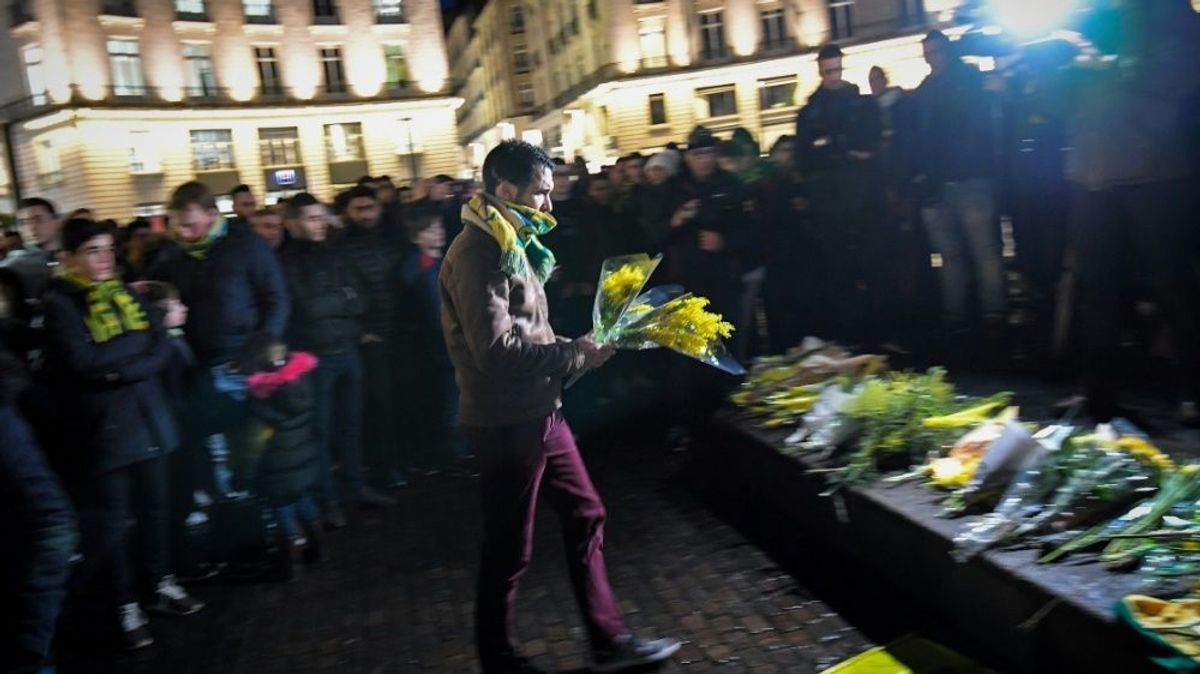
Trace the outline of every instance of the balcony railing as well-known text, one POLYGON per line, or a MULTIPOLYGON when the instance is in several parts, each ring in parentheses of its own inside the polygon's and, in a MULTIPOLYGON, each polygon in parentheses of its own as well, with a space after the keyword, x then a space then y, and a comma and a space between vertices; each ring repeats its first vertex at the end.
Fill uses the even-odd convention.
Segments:
POLYGON ((163 94, 178 99, 179 89, 162 89, 146 86, 116 86, 107 88, 99 99, 89 87, 87 97, 78 85, 73 85, 71 99, 65 102, 52 102, 46 94, 23 97, 0 104, 0 120, 16 121, 40 115, 53 110, 76 107, 184 108, 199 107, 254 107, 322 103, 375 102, 447 95, 459 85, 449 80, 442 92, 429 93, 421 91, 410 81, 388 83, 374 96, 358 96, 348 85, 328 91, 321 87, 299 91, 281 86, 255 89, 247 95, 244 90, 232 91, 227 88, 200 88, 192 90, 185 87, 183 100, 168 100, 163 94))

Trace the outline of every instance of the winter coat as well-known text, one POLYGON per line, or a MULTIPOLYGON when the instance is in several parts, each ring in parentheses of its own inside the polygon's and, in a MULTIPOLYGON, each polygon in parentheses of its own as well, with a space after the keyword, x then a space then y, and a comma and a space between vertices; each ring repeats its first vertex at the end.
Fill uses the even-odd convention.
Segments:
POLYGON ((681 284, 692 293, 710 298, 718 312, 728 312, 727 297, 740 294, 741 276, 749 259, 753 257, 755 227, 752 210, 747 207, 749 194, 740 181, 731 173, 718 169, 703 182, 687 174, 675 182, 670 198, 670 214, 674 213, 686 203, 694 199, 699 201, 698 213, 690 221, 677 228, 667 227, 666 240, 660 243, 665 251, 664 263, 670 281, 681 284), (723 247, 717 252, 703 251, 698 244, 700 231, 715 231, 723 237, 723 247))
POLYGON ((190 309, 184 331, 200 362, 214 366, 232 361, 250 334, 263 331, 282 336, 287 328, 289 300, 281 268, 274 252, 266 242, 246 227, 230 225, 225 235, 214 244, 203 259, 192 257, 174 241, 165 241, 161 252, 146 275, 148 279, 169 282, 179 290, 182 302, 190 309))
POLYGON ((317 482, 317 440, 313 429, 315 400, 310 374, 317 364, 317 358, 305 352, 293 352, 285 365, 276 371, 251 374, 246 381, 250 396, 251 438, 262 442, 253 481, 256 492, 279 504, 293 503, 317 482))
POLYGON ((390 239, 382 230, 348 226, 335 245, 335 249, 360 276, 364 285, 361 290, 364 303, 362 318, 362 327, 365 332, 387 339, 395 336, 396 327, 394 313, 395 301, 394 292, 390 284, 401 254, 401 245, 390 239))
POLYGON ((876 153, 883 137, 879 111, 873 100, 861 95, 857 86, 849 84, 838 89, 818 88, 798 112, 796 119, 795 160, 800 171, 807 176, 835 170, 849 162, 848 153, 853 151, 876 153))
POLYGON ((171 452, 179 445, 179 436, 172 412, 160 385, 159 376, 173 354, 166 332, 154 322, 146 330, 128 330, 107 341, 96 343, 84 322, 87 315, 86 289, 63 279, 50 281, 44 300, 46 365, 52 387, 66 416, 68 452, 81 454, 73 457, 80 462, 87 474, 99 474, 171 452))
POLYGON ((295 239, 286 243, 279 253, 292 305, 288 342, 295 348, 319 354, 341 353, 356 348, 362 333, 361 321, 364 308, 364 281, 355 268, 350 265, 344 252, 324 243, 295 239))
POLYGON ((396 316, 398 320, 398 355, 409 363, 409 367, 402 367, 401 371, 409 374, 414 380, 419 381, 434 374, 452 373, 453 369, 441 331, 440 319, 441 301, 438 285, 438 278, 442 265, 442 260, 429 258, 413 247, 397 267, 393 286, 396 290, 396 316))
POLYGON ((936 199, 941 185, 950 182, 995 177, 999 167, 1000 114, 998 97, 984 90, 983 76, 978 70, 965 64, 952 63, 942 75, 928 75, 912 95, 916 139, 909 148, 914 154, 912 161, 915 173, 923 176, 936 199))

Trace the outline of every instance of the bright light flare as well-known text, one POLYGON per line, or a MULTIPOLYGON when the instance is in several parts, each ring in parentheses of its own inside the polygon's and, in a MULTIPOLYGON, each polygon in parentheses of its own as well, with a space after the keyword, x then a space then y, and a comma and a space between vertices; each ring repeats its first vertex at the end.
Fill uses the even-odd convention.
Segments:
POLYGON ((1073 12, 1078 8, 1080 0, 992 0, 991 5, 991 15, 995 22, 1019 38, 1032 38, 1042 36, 1062 27, 1073 12))

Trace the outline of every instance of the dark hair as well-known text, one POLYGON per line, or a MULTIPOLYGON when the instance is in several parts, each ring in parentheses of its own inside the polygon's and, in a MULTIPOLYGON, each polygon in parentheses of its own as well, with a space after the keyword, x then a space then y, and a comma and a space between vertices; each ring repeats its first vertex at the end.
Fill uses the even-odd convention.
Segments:
POLYGON ((107 234, 112 235, 112 230, 107 224, 84 218, 70 218, 64 223, 61 237, 63 251, 70 253, 74 253, 82 246, 92 239, 107 234))
POLYGON ((923 43, 930 43, 935 42, 944 46, 950 44, 949 38, 946 34, 939 30, 930 30, 922 40, 923 43))
POLYGON ((84 207, 79 208, 75 209, 67 216, 73 218, 78 217, 86 217, 94 219, 94 213, 90 208, 84 207))
POLYGON ((8 230, 3 233, 3 237, 11 239, 15 239, 20 242, 23 242, 23 239, 19 231, 15 230, 8 230))
POLYGON ((205 185, 197 181, 190 181, 182 184, 173 191, 168 203, 168 210, 181 211, 192 205, 197 205, 206 210, 217 210, 216 201, 210 189, 205 185))
POLYGON ((240 193, 252 193, 251 188, 246 184, 239 184, 232 189, 230 193, 230 197, 235 197, 240 193))
POLYGON ((143 229, 152 229, 152 223, 146 218, 139 216, 127 224, 126 229, 130 234, 143 229))
POLYGON ((433 181, 436 183, 440 183, 453 182, 454 180, 451 176, 444 174, 438 174, 433 177, 433 181))
POLYGON ((629 160, 638 159, 645 159, 644 155, 638 151, 635 151, 625 156, 625 159, 629 160))
POLYGON ((872 75, 877 72, 883 77, 886 84, 888 80, 888 77, 886 72, 880 65, 876 65, 871 67, 869 71, 869 75, 872 75))
POLYGON ((730 140, 720 141, 718 148, 719 156, 729 158, 741 158, 747 156, 749 153, 743 144, 730 140))
POLYGON ((834 44, 829 44, 824 46, 818 51, 817 60, 819 61, 843 57, 843 53, 840 47, 834 44))
POLYGON ((138 293, 147 304, 154 305, 170 300, 180 300, 180 294, 176 286, 166 282, 158 281, 140 281, 131 285, 138 293))
POLYGON ((405 234, 410 241, 414 241, 417 235, 437 223, 441 222, 443 217, 440 209, 432 206, 420 206, 404 213, 403 222, 405 234))
POLYGON ((553 170, 553 162, 547 153, 541 148, 528 142, 514 139, 503 141, 489 152, 482 166, 485 192, 494 193, 501 181, 507 181, 519 187, 529 184, 538 170, 542 168, 553 170))
POLYGON ((385 174, 373 178, 373 182, 384 182, 393 183, 392 176, 385 174))
POLYGON ((347 189, 339 192, 335 195, 332 205, 333 212, 337 215, 342 215, 345 211, 349 203, 350 194, 351 190, 347 189))
POLYGON ((292 196, 287 203, 285 219, 294 220, 299 217, 302 209, 306 207, 321 204, 312 194, 305 192, 301 192, 292 196))
POLYGON ((284 340, 280 337, 268 332, 257 332, 247 338, 239 352, 235 362, 236 369, 243 374, 251 374, 271 369, 272 364, 269 358, 268 350, 276 346, 286 346, 284 340))
POLYGON ((46 199, 38 197, 29 197, 21 200, 18 207, 20 209, 35 208, 40 207, 45 209, 53 216, 57 216, 57 212, 56 208, 52 202, 46 199))
MULTIPOLYGON (((266 216, 277 216, 280 214, 272 207, 267 207, 265 208, 260 208, 251 215, 251 218, 254 218, 266 216)), ((282 200, 280 201, 285 207, 291 202, 282 200)))
POLYGON ((369 175, 364 175, 359 178, 356 182, 356 186, 365 186, 369 185, 375 181, 375 178, 369 175))
POLYGON ((790 147, 794 142, 794 136, 785 134, 776 139, 776 140, 772 145, 769 152, 772 154, 781 147, 790 147))
POLYGON ((378 202, 378 196, 374 189, 364 184, 360 184, 346 192, 346 199, 345 203, 347 207, 354 199, 363 198, 369 198, 378 202))

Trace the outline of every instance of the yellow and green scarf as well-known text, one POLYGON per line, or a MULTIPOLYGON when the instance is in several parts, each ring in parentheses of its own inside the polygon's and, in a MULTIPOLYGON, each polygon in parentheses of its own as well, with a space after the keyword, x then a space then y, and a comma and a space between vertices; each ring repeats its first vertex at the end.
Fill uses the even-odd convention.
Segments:
POLYGON ((204 260, 212 247, 226 235, 228 228, 228 222, 219 214, 205 236, 194 242, 188 242, 179 237, 172 227, 171 233, 172 237, 184 251, 188 255, 198 260, 204 260))
POLYGON ((500 268, 509 277, 527 277, 531 272, 543 284, 548 280, 556 264, 556 259, 552 251, 539 241, 538 237, 551 231, 556 225, 556 220, 548 213, 488 195, 478 194, 470 199, 467 206, 476 217, 467 220, 490 234, 499 243, 501 250, 500 268))
POLYGON ((87 315, 83 319, 95 343, 104 343, 130 331, 144 331, 151 327, 145 311, 119 279, 96 282, 75 273, 68 273, 64 276, 68 281, 86 290, 87 315))

